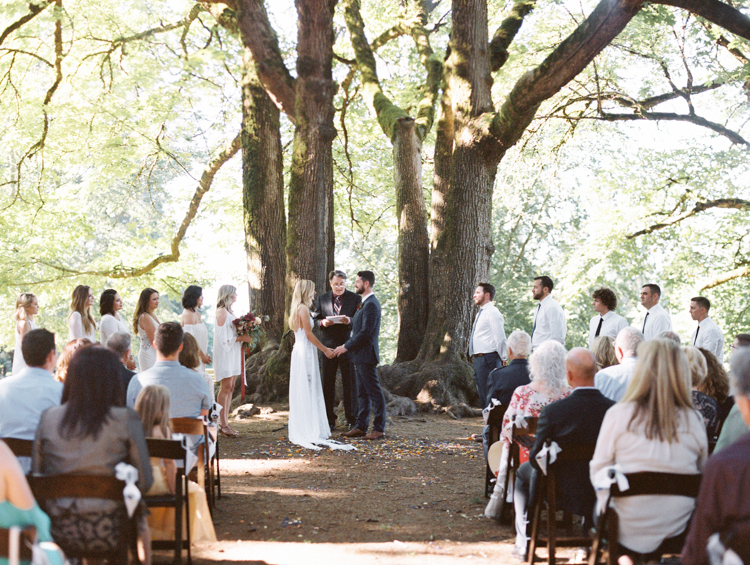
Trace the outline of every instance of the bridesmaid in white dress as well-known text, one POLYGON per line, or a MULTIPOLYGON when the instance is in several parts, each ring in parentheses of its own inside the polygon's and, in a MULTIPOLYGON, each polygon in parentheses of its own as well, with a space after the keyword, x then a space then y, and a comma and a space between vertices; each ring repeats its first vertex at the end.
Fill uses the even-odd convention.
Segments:
POLYGON ((184 309, 181 315, 181 324, 185 333, 189 333, 195 337, 200 349, 200 365, 195 369, 201 373, 205 373, 205 365, 211 364, 212 358, 207 354, 208 344, 208 333, 205 325, 198 310, 203 304, 204 299, 201 286, 191 285, 185 291, 182 298, 182 304, 184 309))
POLYGON ((315 293, 315 284, 308 280, 298 280, 295 286, 290 309, 289 325, 295 334, 295 341, 291 355, 289 393, 289 442, 310 449, 319 450, 321 446, 342 450, 353 450, 353 446, 330 440, 330 429, 327 416, 319 370, 318 349, 331 359, 334 355, 333 350, 324 346, 312 332, 312 319, 309 308, 312 304, 315 293))
POLYGON ((156 361, 156 353, 153 344, 156 330, 160 323, 154 312, 159 307, 159 292, 152 288, 145 288, 140 294, 137 307, 133 319, 133 329, 140 339, 140 347, 138 355, 138 363, 140 371, 144 371, 152 367, 156 361))
POLYGON ((89 286, 79 285, 74 290, 72 294, 71 311, 68 317, 68 322, 69 332, 68 341, 79 339, 88 339, 93 343, 97 343, 96 334, 96 322, 93 316, 92 309, 94 302, 94 297, 93 292, 89 286))
POLYGON ((118 292, 114 289, 107 289, 101 294, 99 306, 101 316, 100 327, 100 341, 101 345, 106 346, 110 336, 117 332, 121 332, 131 334, 130 328, 127 322, 119 315, 119 311, 123 308, 123 302, 118 292))
POLYGON ((16 322, 15 337, 15 347, 12 366, 12 374, 15 375, 27 366, 23 357, 21 344, 25 333, 38 328, 34 321, 34 316, 39 312, 38 298, 32 293, 22 293, 18 298, 16 302, 16 310, 14 316, 16 322))
POLYGON ((236 437, 240 434, 229 426, 227 414, 231 411, 231 402, 236 379, 241 373, 242 355, 240 342, 251 342, 250 336, 238 336, 236 328, 232 322, 237 318, 230 308, 237 298, 236 288, 231 285, 223 285, 218 291, 213 353, 214 379, 221 382, 221 387, 217 401, 223 407, 221 411, 219 431, 227 437, 236 437))

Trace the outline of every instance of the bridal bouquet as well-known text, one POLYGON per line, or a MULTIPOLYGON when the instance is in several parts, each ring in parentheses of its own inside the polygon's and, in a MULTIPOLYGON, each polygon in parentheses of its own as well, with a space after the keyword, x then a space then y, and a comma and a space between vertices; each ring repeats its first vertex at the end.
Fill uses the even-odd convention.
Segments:
POLYGON ((268 316, 257 316, 251 312, 249 312, 241 317, 236 318, 232 323, 236 327, 238 336, 242 336, 246 335, 252 338, 251 342, 244 344, 248 350, 251 350, 258 345, 263 334, 261 327, 262 322, 267 322, 271 318, 268 316))

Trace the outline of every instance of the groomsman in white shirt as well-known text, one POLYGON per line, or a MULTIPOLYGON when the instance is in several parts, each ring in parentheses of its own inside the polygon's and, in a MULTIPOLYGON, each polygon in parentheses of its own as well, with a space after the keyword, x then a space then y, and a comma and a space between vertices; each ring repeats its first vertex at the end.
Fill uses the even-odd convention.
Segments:
POLYGON ((710 302, 706 297, 698 296, 691 299, 689 310, 692 319, 699 322, 691 337, 690 345, 711 351, 718 359, 720 363, 723 363, 724 357, 724 338, 723 333, 718 326, 710 317, 708 313, 710 309, 710 302))
POLYGON ((617 296, 610 288, 603 287, 596 290, 592 295, 593 301, 592 305, 597 314, 590 320, 589 349, 592 349, 594 340, 598 337, 607 335, 616 338, 620 330, 630 325, 626 319, 614 312, 617 306, 617 296))
POLYGON ((534 279, 532 290, 533 299, 540 301, 534 315, 532 334, 532 351, 544 342, 548 340, 556 340, 564 346, 567 329, 565 315, 561 307, 550 295, 555 283, 547 276, 539 276, 534 279))
POLYGON ((479 396, 480 404, 483 408, 487 402, 487 381, 489 373, 496 368, 500 367, 507 358, 507 343, 504 328, 504 318, 492 301, 495 295, 495 287, 488 283, 479 283, 473 296, 474 302, 479 308, 473 326, 469 344, 469 355, 472 360, 474 371, 474 378, 479 396))
POLYGON ((670 314, 659 304, 661 294, 661 290, 659 286, 655 284, 647 284, 642 286, 640 297, 641 304, 646 308, 647 312, 640 328, 645 337, 646 341, 656 338, 659 333, 663 331, 672 331, 672 326, 670 314))

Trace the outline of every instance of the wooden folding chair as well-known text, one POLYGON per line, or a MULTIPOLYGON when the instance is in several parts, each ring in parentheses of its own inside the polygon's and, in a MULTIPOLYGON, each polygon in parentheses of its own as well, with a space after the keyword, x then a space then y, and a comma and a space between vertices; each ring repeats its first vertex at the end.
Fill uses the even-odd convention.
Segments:
POLYGON ((210 413, 211 424, 208 427, 208 432, 215 444, 215 452, 210 464, 215 465, 215 469, 213 469, 215 476, 215 484, 217 493, 214 499, 221 499, 221 487, 220 464, 219 435, 218 430, 219 412, 216 407, 218 406, 215 402, 210 413))
MULTIPOLYGON (((32 552, 29 544, 33 543, 36 536, 36 529, 32 526, 26 526, 21 529, 18 551, 18 556, 21 561, 30 561, 32 557, 32 552)), ((0 558, 5 558, 7 559, 11 557, 10 529, 0 528, 0 558)))
POLYGON ((205 418, 193 418, 182 417, 171 419, 172 432, 178 433, 203 436, 203 441, 198 450, 197 481, 200 486, 205 490, 210 511, 213 512, 214 505, 213 488, 213 470, 210 462, 208 442, 209 438, 208 427, 205 418))
MULTIPOLYGON (((528 510, 528 515, 532 517, 532 531, 528 554, 529 564, 533 565, 536 559, 536 550, 540 541, 546 541, 548 552, 548 565, 554 565, 556 547, 577 547, 588 546, 592 543, 589 535, 579 536, 558 537, 556 516, 558 507, 557 502, 558 483, 556 469, 560 463, 572 461, 589 462, 593 457, 596 443, 564 443, 554 464, 549 464, 549 453, 547 457, 547 474, 538 473, 537 494, 532 505, 528 510), (540 540, 541 509, 546 500, 547 512, 547 540, 540 540)), ((549 448, 551 441, 547 440, 546 444, 549 448)))
MULTIPOLYGON (((85 498, 111 500, 124 504, 123 491, 126 484, 113 476, 61 474, 48 476, 29 476, 28 480, 32 491, 40 507, 45 511, 48 501, 61 498, 85 498)), ((109 550, 81 547, 72 544, 60 534, 54 539, 69 558, 111 559, 115 562, 127 561, 128 547, 138 562, 136 513, 130 519, 124 509, 119 513, 122 517, 119 527, 119 539, 117 545, 109 550)), ((52 516, 53 537, 55 530, 55 522, 52 516)))
POLYGON ((520 446, 516 439, 526 436, 535 436, 538 420, 536 417, 525 417, 527 427, 517 427, 514 422, 512 429, 512 440, 510 444, 505 476, 502 503, 500 515, 501 522, 506 519, 506 507, 510 507, 511 512, 510 517, 512 520, 513 514, 513 504, 507 504, 508 489, 514 487, 515 481, 515 474, 520 464, 520 446), (511 474, 514 479, 511 481, 511 474))
MULTIPOLYGON (((487 424, 489 428, 489 434, 487 448, 488 449, 499 440, 502 422, 507 406, 502 404, 494 407, 489 413, 487 424)), ((494 487, 493 484, 495 476, 487 462, 485 477, 485 498, 490 498, 494 487)))
POLYGON ((174 558, 173 563, 180 564, 181 560, 182 548, 187 546, 188 564, 192 564, 190 543, 189 502, 187 477, 185 473, 185 466, 186 450, 180 441, 147 437, 146 441, 150 457, 174 460, 177 468, 175 483, 175 494, 169 493, 154 495, 144 496, 144 501, 149 508, 161 507, 174 508, 174 540, 152 540, 152 549, 169 549, 174 548, 174 558), (185 516, 187 517, 186 540, 182 540, 183 508, 185 516))
MULTIPOLYGON (((611 487, 605 511, 597 520, 596 534, 589 559, 589 565, 595 565, 599 562, 600 554, 604 552, 603 543, 605 538, 608 546, 606 551, 607 557, 605 563, 609 565, 616 565, 619 557, 619 524, 617 512, 611 505, 612 499, 640 495, 656 496, 663 495, 676 495, 697 498, 702 474, 683 474, 652 472, 639 472, 625 475, 630 487, 625 491, 620 491, 615 482, 611 487)), ((682 535, 664 541, 657 551, 663 554, 680 554, 689 527, 689 523, 682 535)))
POLYGON ((33 448, 33 440, 27 440, 10 437, 5 438, 0 438, 10 449, 16 457, 31 457, 33 448))

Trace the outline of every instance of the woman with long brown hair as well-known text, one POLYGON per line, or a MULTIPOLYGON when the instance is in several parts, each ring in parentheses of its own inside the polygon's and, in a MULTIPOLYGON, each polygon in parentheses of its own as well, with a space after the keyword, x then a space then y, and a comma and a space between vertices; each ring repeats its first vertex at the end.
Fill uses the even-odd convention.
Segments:
POLYGON ((140 294, 137 307, 133 319, 133 329, 140 339, 140 347, 138 355, 138 361, 140 371, 146 370, 152 367, 156 361, 156 354, 154 346, 154 339, 156 330, 160 322, 156 316, 155 312, 159 305, 159 292, 152 288, 145 288, 140 294))
POLYGON ((93 311, 94 297, 93 292, 89 286, 79 285, 74 289, 68 319, 69 334, 68 341, 84 338, 96 343, 96 322, 93 316, 93 311))

